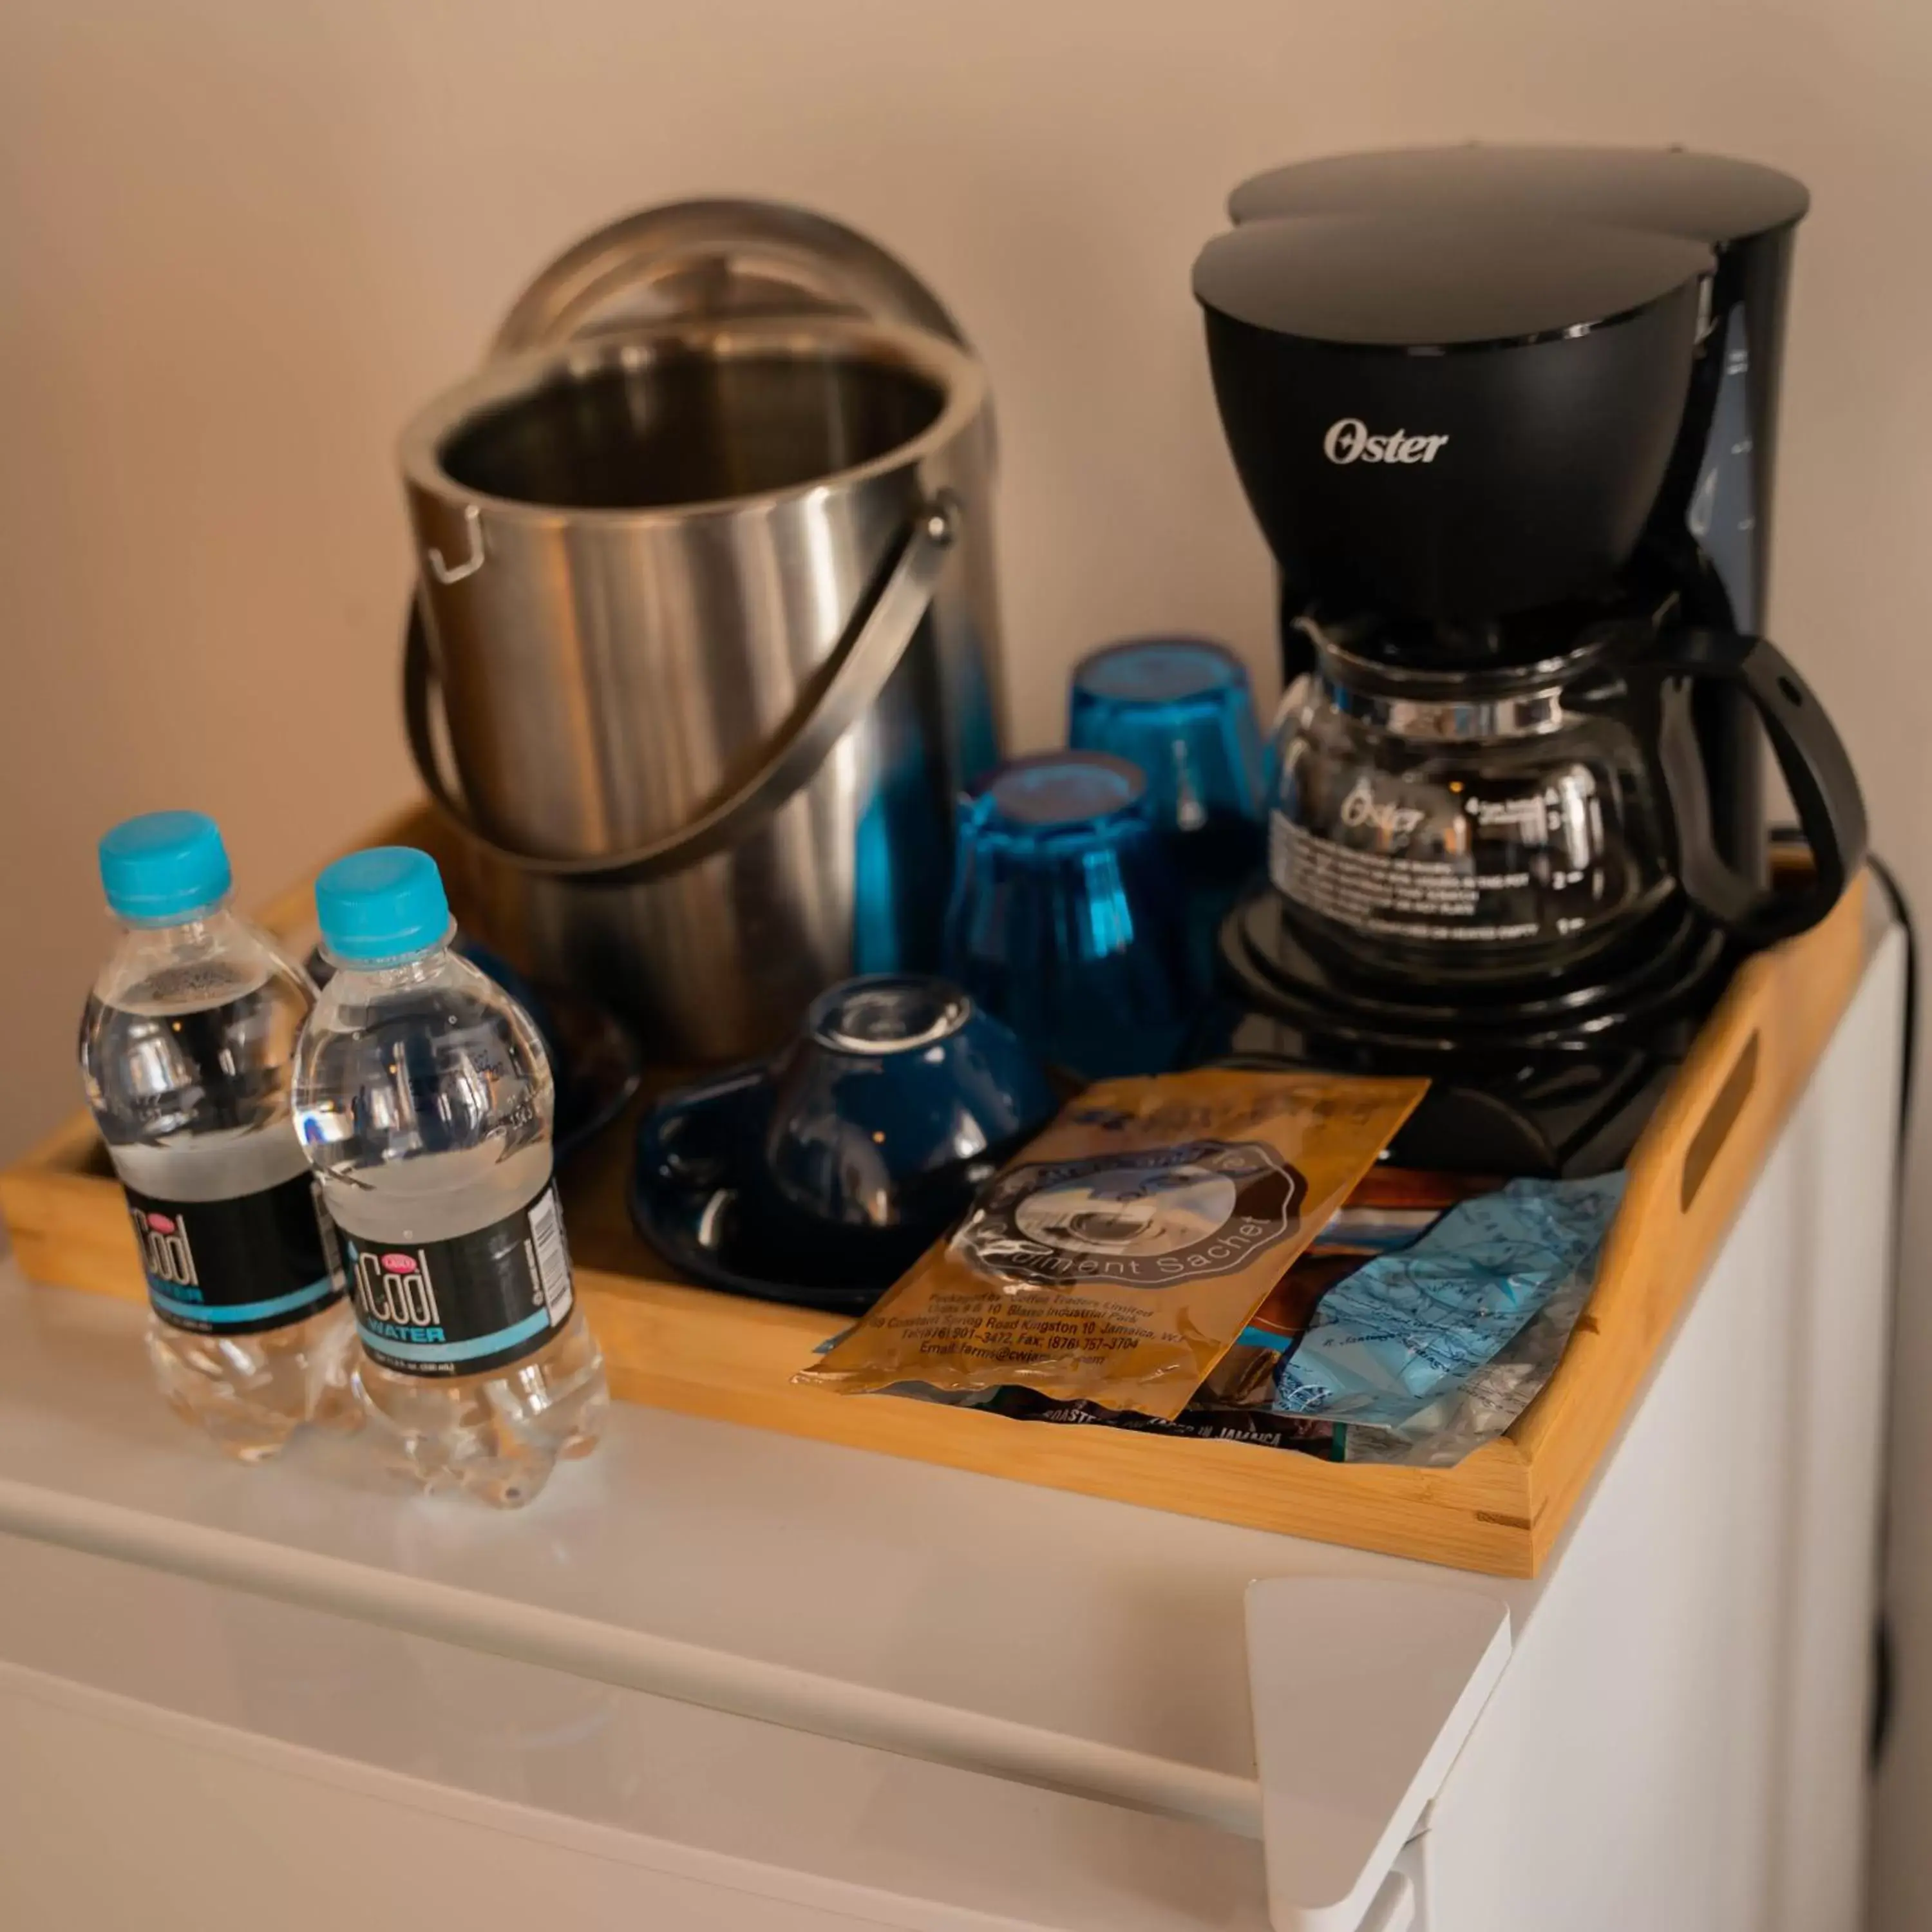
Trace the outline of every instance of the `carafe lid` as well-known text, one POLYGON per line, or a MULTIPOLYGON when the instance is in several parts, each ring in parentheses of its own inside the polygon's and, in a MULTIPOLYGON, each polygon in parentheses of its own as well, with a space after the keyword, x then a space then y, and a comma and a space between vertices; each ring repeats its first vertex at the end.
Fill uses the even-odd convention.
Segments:
POLYGON ((1356 663, 1437 680, 1447 689, 1462 680, 1468 692, 1505 689, 1566 677, 1604 658, 1642 649, 1681 612, 1681 596, 1675 585, 1634 572, 1630 579, 1606 586, 1597 595, 1535 608, 1502 617, 1462 623, 1431 622, 1385 608, 1334 598, 1311 600, 1288 620, 1288 626, 1316 650, 1356 663))

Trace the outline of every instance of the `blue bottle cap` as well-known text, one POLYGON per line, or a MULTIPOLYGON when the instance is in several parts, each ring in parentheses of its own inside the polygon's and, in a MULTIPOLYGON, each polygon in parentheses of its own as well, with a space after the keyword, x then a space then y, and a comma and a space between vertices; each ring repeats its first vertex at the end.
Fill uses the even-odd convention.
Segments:
POLYGON ((219 830, 213 819, 200 812, 174 811, 147 814, 128 820, 110 830, 98 843, 99 871, 108 904, 116 914, 132 924, 160 925, 182 920, 217 905, 232 887, 231 869, 219 830))
POLYGON ((314 891, 323 945, 340 960, 356 962, 397 958, 442 945, 451 931, 450 913, 438 868, 429 855, 412 848, 385 846, 356 852, 329 866, 318 878, 314 891))

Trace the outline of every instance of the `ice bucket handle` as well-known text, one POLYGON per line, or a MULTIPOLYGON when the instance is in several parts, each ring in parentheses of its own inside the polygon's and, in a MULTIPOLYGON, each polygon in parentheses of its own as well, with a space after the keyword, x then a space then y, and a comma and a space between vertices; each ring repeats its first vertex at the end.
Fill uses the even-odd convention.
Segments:
POLYGON ((950 491, 940 491, 920 507, 870 598, 860 602, 840 642, 804 689, 781 728, 760 752, 754 770, 724 790, 686 824, 646 844, 614 854, 570 857, 532 854, 505 846, 480 830, 444 773, 434 740, 432 718, 440 698, 419 603, 412 607, 404 655, 404 712, 410 746, 420 775, 436 806, 467 838, 496 860, 530 873, 623 885, 675 872, 736 844, 750 827, 778 808, 812 778, 833 745, 877 699, 913 638, 929 606, 939 572, 958 532, 961 507, 950 491))

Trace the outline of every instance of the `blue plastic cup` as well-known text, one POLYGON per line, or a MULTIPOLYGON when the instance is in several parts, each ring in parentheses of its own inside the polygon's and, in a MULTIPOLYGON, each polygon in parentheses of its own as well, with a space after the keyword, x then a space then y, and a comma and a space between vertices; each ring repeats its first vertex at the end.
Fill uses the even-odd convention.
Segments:
POLYGON ((1070 750, 1019 759, 1001 768, 961 801, 956 878, 945 931, 947 971, 979 1004, 1007 1023, 1044 1058, 1089 1078, 1165 1070, 1172 1064, 1197 1004, 1187 959, 1184 904, 1166 842, 1149 811, 1148 782, 1136 766, 1106 754, 1070 750))
POLYGON ((1215 933, 1240 888, 1263 863, 1266 796, 1263 749, 1247 670, 1227 647, 1203 638, 1156 636, 1124 640, 1093 652, 1075 668, 1070 694, 1069 742, 1073 747, 1106 752, 1136 764, 1147 775, 1150 812, 1169 840, 1186 904, 1191 969, 1203 989, 1211 982, 1215 933))

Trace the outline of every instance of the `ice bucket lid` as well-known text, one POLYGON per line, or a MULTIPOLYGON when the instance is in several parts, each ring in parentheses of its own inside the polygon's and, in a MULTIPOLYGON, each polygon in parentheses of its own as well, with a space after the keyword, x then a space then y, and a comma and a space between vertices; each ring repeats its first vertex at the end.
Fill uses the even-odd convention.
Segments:
POLYGON ((589 234, 546 266, 519 296, 502 322, 490 351, 492 358, 591 335, 630 332, 652 324, 805 314, 839 314, 930 331, 970 351, 971 345, 950 312, 914 272, 884 248, 844 225, 800 207, 754 199, 704 199, 665 205, 634 213, 589 234))

